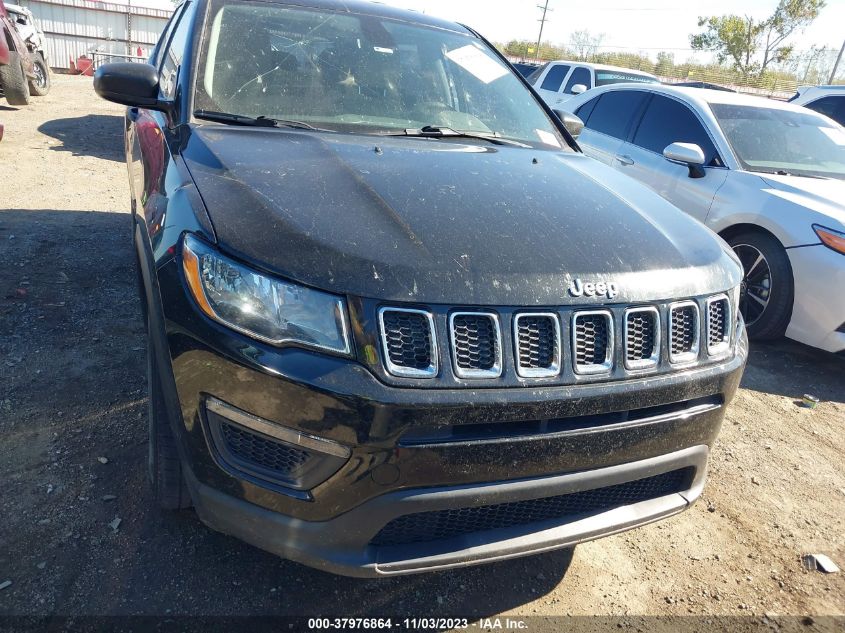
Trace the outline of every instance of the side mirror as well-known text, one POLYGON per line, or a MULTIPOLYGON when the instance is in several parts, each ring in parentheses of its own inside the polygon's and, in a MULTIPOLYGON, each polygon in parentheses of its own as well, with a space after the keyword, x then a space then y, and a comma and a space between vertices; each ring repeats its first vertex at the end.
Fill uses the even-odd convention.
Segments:
POLYGON ((20 16, 16 18, 16 23, 22 25, 27 25, 27 21, 25 17, 21 16, 20 16))
POLYGON ((571 89, 571 94, 576 95, 581 94, 587 91, 588 89, 586 85, 582 84, 575 84, 571 89))
POLYGON ((107 100, 132 107, 140 107, 169 112, 172 106, 171 102, 159 100, 159 76, 155 67, 151 65, 142 63, 122 62, 101 65, 95 72, 93 82, 96 93, 101 97, 107 100))
POLYGON ((559 110, 553 110, 554 114, 559 118, 568 132, 574 139, 578 138, 584 127, 583 121, 577 116, 573 114, 559 110))
POLYGON ((704 154, 701 148, 697 144, 676 142, 671 144, 664 149, 663 154, 665 158, 671 162, 687 165, 690 178, 699 178, 704 177, 705 173, 703 167, 705 160, 704 154))

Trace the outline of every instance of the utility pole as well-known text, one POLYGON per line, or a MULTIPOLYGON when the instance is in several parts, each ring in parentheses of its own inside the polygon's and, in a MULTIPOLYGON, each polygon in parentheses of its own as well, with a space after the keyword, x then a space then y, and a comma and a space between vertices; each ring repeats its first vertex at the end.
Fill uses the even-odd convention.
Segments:
POLYGON ((545 0, 545 4, 541 6, 542 5, 537 5, 537 8, 542 9, 543 12, 542 17, 539 21, 541 22, 540 26, 538 39, 535 54, 535 62, 539 62, 540 50, 541 43, 542 39, 542 35, 547 13, 549 10, 548 8, 549 0, 545 0))
POLYGON ((833 84, 835 76, 837 72, 840 63, 845 52, 845 41, 840 50, 829 79, 828 84, 833 84))
POLYGON ((132 14, 131 16, 132 9, 131 0, 128 0, 127 11, 127 53, 130 57, 132 54, 132 14))

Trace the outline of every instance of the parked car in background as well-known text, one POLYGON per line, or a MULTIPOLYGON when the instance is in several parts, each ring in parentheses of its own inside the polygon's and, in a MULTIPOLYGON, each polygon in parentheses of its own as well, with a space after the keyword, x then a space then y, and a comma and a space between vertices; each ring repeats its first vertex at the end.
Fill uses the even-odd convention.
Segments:
POLYGON ((556 108, 574 96, 596 87, 621 83, 659 84, 657 77, 645 72, 605 65, 561 60, 546 63, 526 78, 550 107, 556 108))
POLYGON ((30 94, 38 96, 44 96, 49 92, 51 79, 48 56, 46 48, 46 39, 44 33, 37 24, 31 11, 27 8, 19 5, 6 3, 6 9, 27 49, 31 57, 33 65, 34 77, 29 80, 30 94))
POLYGON ((578 140, 585 153, 640 181, 721 235, 732 247, 746 269, 740 305, 751 337, 766 339, 786 335, 801 342, 833 352, 845 351, 845 226, 845 129, 829 119, 799 106, 736 93, 655 85, 637 86, 608 86, 570 100, 567 105, 586 125, 578 140))
POLYGON ((512 64, 517 71, 524 77, 528 77, 539 68, 538 64, 523 62, 514 62, 512 64))
POLYGON ((471 29, 416 12, 355 0, 271 1, 199 0, 179 5, 148 63, 103 64, 96 72, 93 86, 102 97, 126 105, 126 144, 134 239, 148 344, 150 471, 156 501, 166 508, 193 506, 206 524, 283 556, 338 573, 367 576, 406 574, 487 562, 565 547, 658 520, 686 509, 703 491, 708 453, 739 382, 747 353, 747 339, 736 311, 742 269, 725 243, 654 193, 582 154, 562 123, 525 85, 502 56, 471 29))
POLYGON ((0 0, 0 90, 10 105, 25 105, 29 103, 30 92, 28 82, 35 78, 35 71, 31 56, 25 43, 18 33, 14 22, 6 10, 3 0, 0 0))
POLYGON ((732 92, 736 92, 736 90, 720 85, 702 81, 690 81, 688 82, 683 82, 666 84, 678 87, 688 87, 708 89, 732 92))
POLYGON ((789 101, 794 104, 803 106, 827 116, 845 127, 845 85, 830 85, 828 86, 819 86, 801 87, 789 101))

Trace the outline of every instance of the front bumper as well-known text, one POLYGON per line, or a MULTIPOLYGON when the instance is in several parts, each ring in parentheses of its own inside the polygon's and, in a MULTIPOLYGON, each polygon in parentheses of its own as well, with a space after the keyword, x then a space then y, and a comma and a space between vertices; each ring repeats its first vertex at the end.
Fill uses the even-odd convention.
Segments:
POLYGON ((792 268, 795 288, 792 318, 786 332, 788 337, 808 345, 832 352, 845 351, 845 294, 838 290, 845 287, 845 256, 823 245, 791 248, 787 250, 792 268))
POLYGON ((496 561, 558 549, 641 526, 683 511, 699 496, 704 485, 708 450, 707 446, 697 446, 655 458, 594 470, 534 479, 491 483, 479 486, 445 487, 397 491, 379 496, 331 520, 319 522, 301 521, 220 492, 189 475, 189 485, 196 509, 202 521, 213 528, 283 557, 331 572, 350 576, 371 577, 425 572, 496 561), (469 534, 428 543, 380 546, 369 544, 380 528, 398 516, 456 508, 467 508, 561 495, 611 486, 680 469, 691 470, 689 486, 682 491, 562 522, 553 520, 469 534))
POLYGON ((283 556, 333 572, 361 576, 411 573, 502 559, 562 547, 628 529, 682 511, 699 495, 705 480, 707 453, 718 433, 726 406, 737 388, 747 356, 747 342, 743 331, 735 355, 723 361, 676 372, 635 378, 623 381, 513 388, 414 389, 385 385, 360 363, 294 348, 274 349, 215 324, 199 313, 184 293, 175 263, 158 270, 166 325, 158 348, 170 353, 161 361, 172 366, 174 393, 171 415, 198 515, 208 525, 283 556), (307 491, 290 490, 235 473, 219 460, 205 407, 209 396, 293 431, 336 442, 350 449, 350 457, 331 477, 307 491), (400 516, 462 508, 476 508, 602 489, 682 470, 687 474, 682 486, 649 498, 501 527, 484 528, 425 542, 377 544, 382 529, 400 516), (419 432, 449 424, 457 429, 495 427, 496 433, 484 439, 434 438, 419 432))

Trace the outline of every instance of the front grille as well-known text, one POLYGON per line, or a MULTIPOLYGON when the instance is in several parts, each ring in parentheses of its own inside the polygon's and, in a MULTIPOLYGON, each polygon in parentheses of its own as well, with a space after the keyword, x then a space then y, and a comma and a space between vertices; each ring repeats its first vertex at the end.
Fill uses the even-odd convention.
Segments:
POLYGON ((660 353, 659 336, 659 318, 658 311, 651 307, 644 307, 627 310, 625 324, 625 358, 626 366, 630 369, 641 369, 656 366, 659 360, 660 353))
POLYGON ((450 326, 456 375, 463 378, 491 378, 501 375, 501 350, 499 326, 497 317, 489 313, 475 313, 461 312, 450 315, 450 326))
POLYGON ((408 377, 433 377, 437 372, 436 349, 434 342, 434 330, 432 316, 428 313, 420 310, 400 309, 384 309, 379 314, 382 343, 388 371, 394 375, 408 377))
POLYGON ((379 546, 400 545, 436 541, 489 530, 518 527, 546 521, 568 522, 589 514, 595 514, 686 490, 691 484, 694 470, 687 468, 621 484, 551 497, 476 507, 449 509, 401 516, 388 523, 370 543, 379 546))
POLYGON ((574 365, 575 371, 582 374, 597 373, 609 371, 612 365, 612 353, 613 347, 612 322, 610 313, 602 311, 593 311, 589 312, 576 312, 573 317, 572 331, 573 343, 574 365))
POLYGON ((252 465, 277 474, 283 477, 287 477, 303 466, 309 459, 309 453, 292 446, 287 445, 235 425, 223 421, 220 425, 220 431, 229 453, 236 458, 252 465))
POLYGON ((698 308, 694 302, 683 302, 677 304, 673 304, 670 308, 669 337, 669 354, 671 362, 682 362, 694 360, 698 354, 699 339, 698 308))
POLYGON ((556 314, 542 313, 536 314, 519 314, 515 316, 514 322, 518 375, 525 377, 545 377, 557 375, 560 369, 560 328, 556 314))
MULTIPOLYGON (((532 308, 522 307, 459 307, 436 305, 416 309, 374 305, 371 320, 378 323, 378 346, 382 369, 379 375, 389 383, 408 386, 445 388, 498 387, 520 387, 530 383, 555 385, 576 384, 582 381, 619 380, 644 374, 660 374, 687 369, 694 363, 709 363, 724 359, 732 349, 738 316, 727 293, 721 293, 679 301, 636 305, 574 306, 532 308), (392 377, 429 379, 414 385, 408 380, 392 381, 392 377)), ((359 341, 359 353, 371 367, 379 360, 367 343, 359 341)), ((366 329, 369 320, 360 321, 366 329)))
POLYGON ((728 299, 724 296, 709 298, 707 304, 707 339, 708 353, 712 355, 725 350, 729 344, 730 332, 730 311, 728 299))

